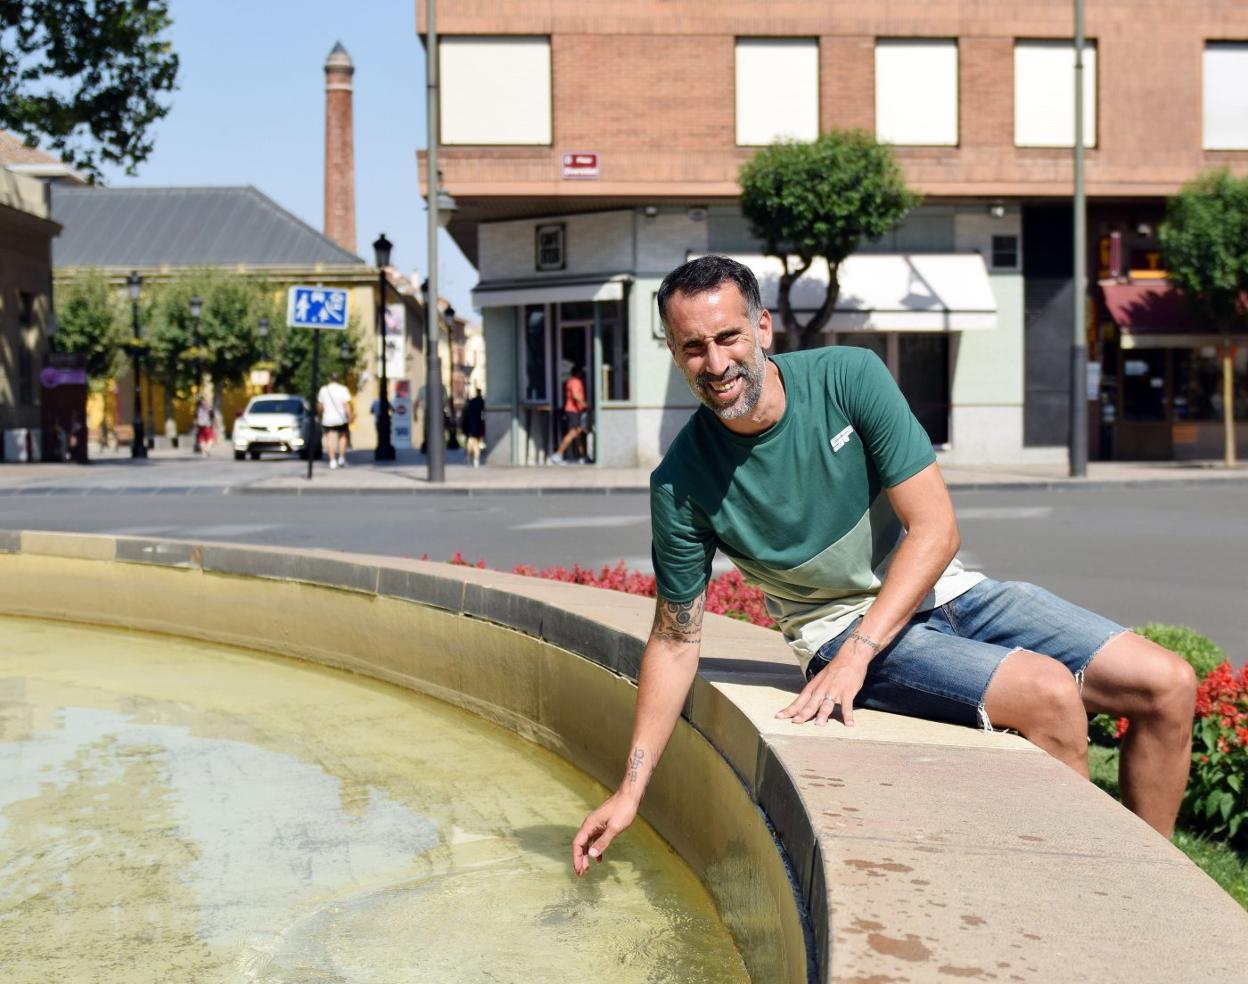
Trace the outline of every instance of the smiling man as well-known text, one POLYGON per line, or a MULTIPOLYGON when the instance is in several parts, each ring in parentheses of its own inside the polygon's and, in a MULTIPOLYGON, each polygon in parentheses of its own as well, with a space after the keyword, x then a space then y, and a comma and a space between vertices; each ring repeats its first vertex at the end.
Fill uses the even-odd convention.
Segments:
POLYGON ((1187 781, 1196 680, 1184 660, 1114 623, 1025 582, 997 582, 963 568, 955 556, 960 543, 955 514, 928 439, 884 365, 868 349, 832 347, 768 358, 773 329, 751 270, 726 257, 706 256, 680 266, 663 281, 657 300, 673 358, 701 403, 651 477, 652 549, 658 593, 654 623, 643 655, 633 736, 622 782, 616 792, 584 821, 573 842, 573 865, 579 876, 635 818, 644 790, 673 730, 697 669, 706 590, 714 555, 720 550, 765 594, 768 608, 803 668, 807 683, 795 700, 776 714, 796 724, 825 725, 837 709, 843 725, 853 727, 856 706, 981 727, 1013 729, 1087 778, 1087 714, 1104 712, 1131 718, 1121 757, 1120 781, 1125 804, 1159 831, 1169 836, 1187 781))

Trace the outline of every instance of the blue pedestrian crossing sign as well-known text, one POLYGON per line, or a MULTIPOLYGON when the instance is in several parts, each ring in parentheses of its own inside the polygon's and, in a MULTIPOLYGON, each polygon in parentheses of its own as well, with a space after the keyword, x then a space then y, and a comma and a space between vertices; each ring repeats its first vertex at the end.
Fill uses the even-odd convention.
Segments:
POLYGON ((348 308, 348 290, 313 286, 290 286, 288 295, 287 325, 293 327, 345 330, 347 326, 348 308))

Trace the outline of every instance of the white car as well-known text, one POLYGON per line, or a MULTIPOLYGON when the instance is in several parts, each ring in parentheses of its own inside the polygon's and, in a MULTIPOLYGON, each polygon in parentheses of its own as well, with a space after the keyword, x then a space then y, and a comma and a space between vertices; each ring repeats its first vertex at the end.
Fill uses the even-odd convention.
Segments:
POLYGON ((283 394, 266 394, 253 397, 242 414, 235 420, 232 437, 235 460, 242 460, 249 455, 253 459, 258 459, 263 451, 303 454, 308 436, 308 427, 311 419, 306 400, 300 396, 283 394))

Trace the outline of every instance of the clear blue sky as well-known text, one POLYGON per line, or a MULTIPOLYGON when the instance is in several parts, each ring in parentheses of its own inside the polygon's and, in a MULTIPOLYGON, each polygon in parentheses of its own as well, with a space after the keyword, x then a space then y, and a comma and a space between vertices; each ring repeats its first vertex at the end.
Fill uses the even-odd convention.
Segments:
MULTIPOLYGON (((324 133, 324 61, 335 43, 340 40, 353 58, 357 253, 371 264, 373 240, 383 231, 395 245, 392 263, 405 273, 427 270, 425 209, 419 190, 415 151, 425 148, 425 53, 415 31, 415 0, 171 0, 172 43, 180 58, 179 88, 171 97, 172 111, 154 127, 155 150, 132 178, 118 169, 105 169, 105 182, 111 186, 253 185, 318 230, 323 229, 324 133)), ((443 230, 439 242, 441 294, 465 315, 471 311, 470 293, 476 274, 443 230)))

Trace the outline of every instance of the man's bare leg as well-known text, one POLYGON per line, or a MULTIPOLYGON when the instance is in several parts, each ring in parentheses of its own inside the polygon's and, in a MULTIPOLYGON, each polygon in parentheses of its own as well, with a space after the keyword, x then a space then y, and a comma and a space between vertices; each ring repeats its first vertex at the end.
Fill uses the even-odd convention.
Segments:
POLYGON ((1165 836, 1171 835, 1187 782, 1191 759, 1191 738, 1197 680, 1194 671, 1181 657, 1129 631, 1110 641, 1092 661, 1085 672, 1083 696, 1088 712, 1125 716, 1130 720, 1130 727, 1122 742, 1119 779, 1124 804, 1165 836))
POLYGON ((992 727, 1013 729, 1085 778, 1089 776, 1087 754, 1087 717, 1075 678, 1065 666, 1053 658, 1021 649, 1009 655, 998 668, 985 695, 985 711, 992 727))

